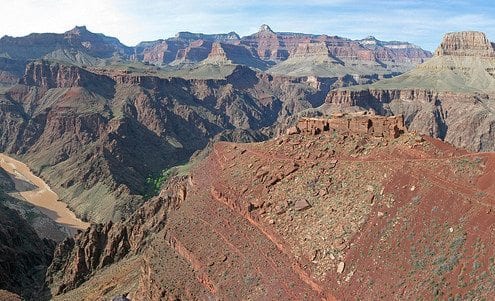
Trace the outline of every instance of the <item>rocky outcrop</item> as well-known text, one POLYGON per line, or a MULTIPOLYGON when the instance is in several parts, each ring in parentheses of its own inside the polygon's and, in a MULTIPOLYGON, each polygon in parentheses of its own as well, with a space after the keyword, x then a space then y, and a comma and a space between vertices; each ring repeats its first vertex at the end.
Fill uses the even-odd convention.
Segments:
MULTIPOLYGON (((40 239, 32 227, 14 210, 8 208, 0 203, 0 289, 7 290, 16 293, 29 300, 33 300, 37 297, 43 299, 45 294, 44 289, 44 279, 46 270, 52 259, 55 242, 44 239, 40 239)), ((0 199, 3 199, 3 192, 0 191, 0 199)))
POLYGON ((268 67, 268 64, 252 54, 248 49, 242 46, 215 42, 212 46, 211 52, 210 52, 206 61, 204 62, 211 63, 221 63, 236 64, 248 66, 259 69, 264 70, 268 67))
MULTIPOLYGON (((279 36, 267 25, 263 24, 260 28, 258 32, 252 35, 241 38, 241 44, 246 46, 251 49, 253 49, 260 58, 266 60, 273 60, 278 61, 287 59, 289 55, 289 52, 287 48, 283 46, 283 42, 279 36)), ((293 46, 298 45, 293 42, 293 46)))
POLYGON ((330 54, 329 50, 327 46, 324 42, 319 42, 317 43, 305 43, 299 44, 295 51, 291 56, 292 57, 297 57, 318 56, 329 56, 330 54))
POLYGON ((324 132, 333 131, 341 133, 346 133, 362 135, 369 135, 377 137, 384 137, 388 139, 397 138, 406 131, 404 124, 403 115, 386 117, 373 114, 367 111, 347 114, 335 114, 328 118, 301 118, 298 123, 295 131, 291 130, 290 134, 301 133, 319 134, 324 132))
POLYGON ((206 59, 212 50, 212 42, 204 40, 197 40, 190 43, 185 49, 181 49, 177 52, 176 59, 174 63, 187 63, 192 62, 192 63, 201 61, 206 59))
POLYGON ((444 37, 440 45, 435 52, 435 55, 440 56, 466 56, 489 57, 495 57, 495 49, 484 33, 473 31, 469 31, 465 32, 459 32, 447 33, 444 37))
POLYGON ((153 43, 142 43, 135 48, 137 52, 141 47, 142 49, 135 59, 140 60, 144 62, 151 63, 159 65, 164 63, 168 63, 172 62, 178 47, 173 47, 176 46, 163 40, 159 40, 153 43))
POLYGON ((68 238, 57 246, 54 253, 54 259, 47 272, 47 281, 55 294, 60 294, 75 288, 88 279, 95 272, 122 259, 127 256, 140 253, 147 244, 147 240, 155 233, 159 232, 166 225, 168 212, 177 207, 183 202, 187 194, 186 185, 186 179, 176 179, 170 183, 168 189, 162 191, 160 195, 151 200, 133 214, 128 220, 116 223, 111 222, 104 224, 95 224, 83 232, 78 233, 75 238, 68 238))
MULTIPOLYGON (((85 285, 53 298, 63 300, 75 295, 83 299, 108 299, 109 291, 113 296, 128 293, 131 300, 219 299, 330 300, 354 298, 416 299, 420 298, 433 299, 437 296, 453 298, 489 298, 494 292, 491 278, 478 276, 491 273, 493 251, 479 246, 492 244, 491 229, 495 218, 489 205, 492 200, 495 156, 489 153, 473 154, 434 139, 408 132, 396 138, 365 135, 332 134, 321 136, 302 134, 285 135, 260 143, 216 143, 206 159, 194 163, 188 178, 185 198, 164 216, 154 209, 165 223, 164 228, 150 228, 143 250, 98 270, 85 285), (462 270, 473 265, 477 272, 458 275, 462 270), (364 288, 360 279, 368 283, 364 288)), ((136 222, 155 219, 151 215, 142 216, 136 222)), ((390 120, 377 116, 375 120, 390 120)))

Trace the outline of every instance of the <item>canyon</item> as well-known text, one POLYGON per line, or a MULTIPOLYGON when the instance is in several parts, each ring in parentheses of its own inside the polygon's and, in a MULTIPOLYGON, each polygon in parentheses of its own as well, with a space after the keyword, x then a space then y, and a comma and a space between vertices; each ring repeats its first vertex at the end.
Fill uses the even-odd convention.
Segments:
POLYGON ((262 25, 257 33, 242 37, 234 32, 215 34, 180 32, 174 37, 127 46, 117 39, 90 32, 83 25, 61 34, 44 33, 0 38, 0 164, 0 297, 55 300, 105 300, 124 295, 131 300, 239 300, 323 300, 360 299, 452 299, 487 298, 494 293, 493 235, 494 177, 493 106, 495 45, 481 32, 448 33, 433 54, 407 42, 383 42, 371 36, 357 41, 336 36, 273 31, 268 25, 262 25))

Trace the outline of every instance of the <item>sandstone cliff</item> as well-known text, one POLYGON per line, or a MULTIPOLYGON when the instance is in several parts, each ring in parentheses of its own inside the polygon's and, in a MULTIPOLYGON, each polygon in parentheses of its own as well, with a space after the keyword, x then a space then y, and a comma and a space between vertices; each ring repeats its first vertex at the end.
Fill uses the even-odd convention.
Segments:
POLYGON ((232 64, 249 66, 261 70, 266 70, 269 65, 265 62, 257 57, 257 55, 253 55, 248 49, 242 46, 215 42, 212 46, 211 52, 209 54, 207 59, 202 63, 227 64, 232 64))
POLYGON ((52 63, 42 60, 37 62, 29 63, 26 67, 23 77, 20 79, 19 83, 23 85, 40 87, 44 90, 55 88, 59 88, 84 87, 92 90, 92 92, 101 93, 105 93, 105 90, 111 90, 114 83, 110 78, 104 76, 100 76, 75 66, 70 66, 56 63, 52 63))
POLYGON ((471 31, 469 32, 459 32, 446 34, 442 42, 435 52, 435 55, 440 56, 467 56, 490 57, 495 57, 495 51, 493 46, 484 33, 471 31))

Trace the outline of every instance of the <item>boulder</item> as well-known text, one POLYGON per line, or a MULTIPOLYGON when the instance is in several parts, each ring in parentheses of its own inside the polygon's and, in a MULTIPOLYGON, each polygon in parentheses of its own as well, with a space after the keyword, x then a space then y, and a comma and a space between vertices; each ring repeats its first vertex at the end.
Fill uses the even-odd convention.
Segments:
POLYGON ((308 202, 308 201, 304 199, 300 199, 296 201, 294 207, 295 210, 300 211, 310 208, 311 206, 308 202))

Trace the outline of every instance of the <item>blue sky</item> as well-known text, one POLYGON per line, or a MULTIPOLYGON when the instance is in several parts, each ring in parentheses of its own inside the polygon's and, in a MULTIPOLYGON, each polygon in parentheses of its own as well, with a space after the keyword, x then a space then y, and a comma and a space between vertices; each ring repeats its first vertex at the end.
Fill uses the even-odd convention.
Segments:
POLYGON ((383 40, 403 40, 411 42, 429 50, 436 48, 445 32, 465 30, 477 30, 486 32, 489 38, 495 41, 495 6, 489 1, 465 1, 461 0, 443 1, 378 0, 374 1, 333 0, 271 0, 240 0, 234 1, 198 0, 165 1, 129 0, 0 0, 0 6, 4 12, 0 21, 0 35, 22 36, 34 32, 63 32, 77 25, 86 25, 89 30, 116 37, 129 46, 144 40, 153 40, 172 36, 179 31, 186 31, 212 33, 235 31, 242 36, 256 32, 261 24, 266 23, 275 31, 288 31, 336 35, 356 39, 371 35, 383 40))

